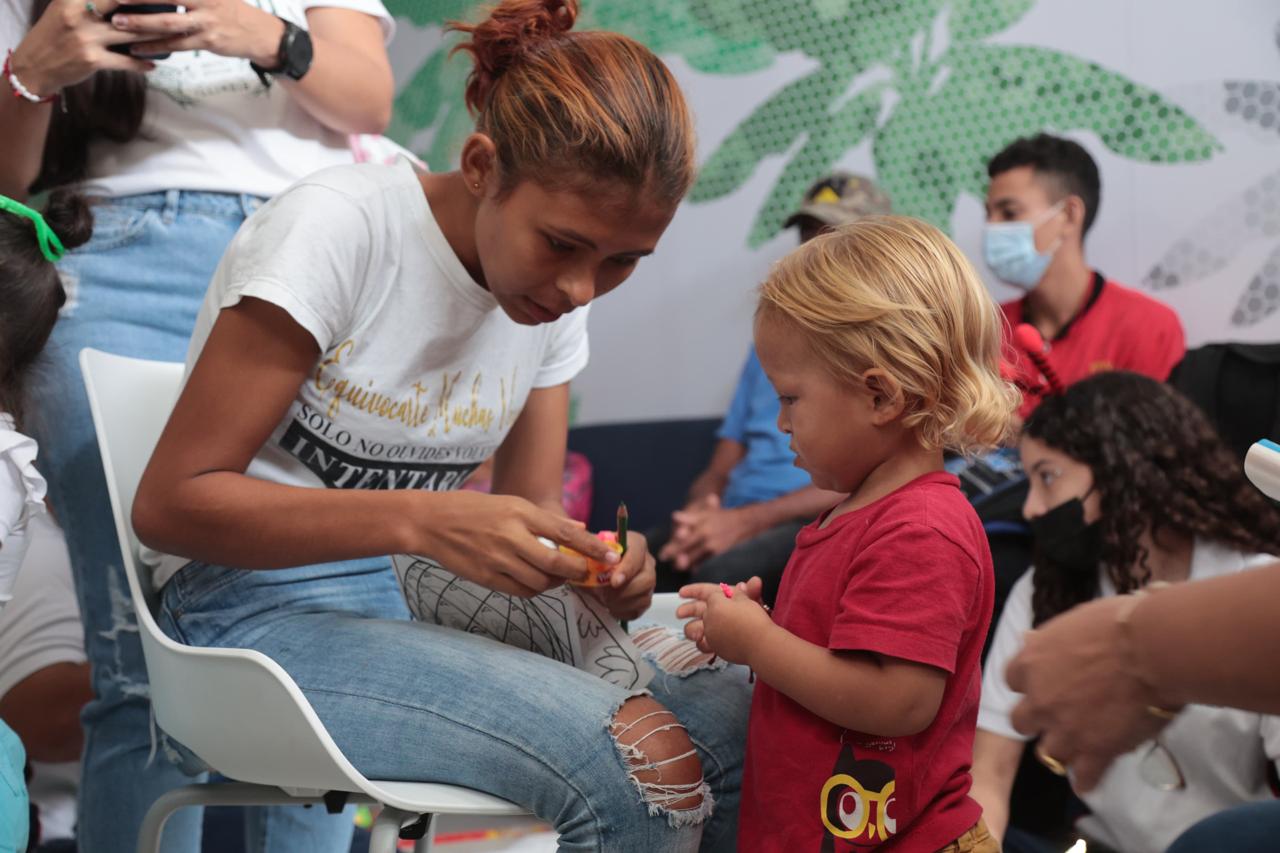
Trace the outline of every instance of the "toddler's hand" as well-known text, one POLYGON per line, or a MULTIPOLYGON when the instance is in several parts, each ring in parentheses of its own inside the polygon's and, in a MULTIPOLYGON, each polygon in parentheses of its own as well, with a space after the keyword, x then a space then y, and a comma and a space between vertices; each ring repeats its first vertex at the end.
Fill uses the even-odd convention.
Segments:
POLYGON ((752 649, 773 623, 766 609, 759 602, 762 583, 757 576, 750 581, 736 585, 732 598, 728 597, 719 584, 704 583, 687 585, 680 590, 680 596, 691 600, 677 608, 677 616, 692 619, 685 626, 685 635, 704 651, 713 653, 731 662, 748 664, 752 649))

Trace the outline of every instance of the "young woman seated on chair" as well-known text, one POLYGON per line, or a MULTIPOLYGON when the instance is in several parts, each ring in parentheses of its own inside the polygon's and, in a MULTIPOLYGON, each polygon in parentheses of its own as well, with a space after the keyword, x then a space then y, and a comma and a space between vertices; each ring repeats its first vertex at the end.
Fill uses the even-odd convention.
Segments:
POLYGON ((455 173, 419 174, 409 165, 340 167, 316 174, 279 195, 242 228, 216 273, 196 327, 185 387, 140 485, 132 517, 141 540, 163 553, 154 567, 165 631, 188 644, 258 648, 290 672, 347 758, 369 778, 447 782, 490 792, 527 807, 556 826, 563 849, 686 850, 732 846, 749 688, 741 671, 711 668, 652 683, 652 696, 620 689, 574 668, 458 631, 411 620, 387 554, 419 553, 490 589, 527 597, 585 574, 583 561, 544 547, 541 536, 615 565, 603 601, 619 619, 637 617, 650 602, 655 570, 643 538, 632 532, 622 559, 564 516, 560 503, 570 380, 587 362, 586 305, 621 284, 656 246, 693 177, 694 143, 687 107, 671 74, 648 49, 616 33, 570 31, 577 11, 575 0, 504 0, 478 26, 457 25, 475 62, 466 95, 478 118, 455 173), (494 495, 449 490, 492 454, 494 495))

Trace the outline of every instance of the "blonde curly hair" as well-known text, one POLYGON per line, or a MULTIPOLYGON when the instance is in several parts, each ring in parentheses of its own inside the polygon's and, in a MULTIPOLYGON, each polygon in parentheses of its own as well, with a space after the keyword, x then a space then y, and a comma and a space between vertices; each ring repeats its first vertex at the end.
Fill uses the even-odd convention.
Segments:
POLYGON ((999 372, 1005 320, 969 261, 945 234, 925 222, 904 216, 888 215, 863 218, 813 239, 777 262, 760 290, 758 317, 789 322, 802 334, 814 355, 839 381, 859 382, 864 371, 876 367, 886 371, 902 386, 905 399, 903 422, 926 448, 971 453, 1000 444, 1008 437, 1020 395, 999 372))

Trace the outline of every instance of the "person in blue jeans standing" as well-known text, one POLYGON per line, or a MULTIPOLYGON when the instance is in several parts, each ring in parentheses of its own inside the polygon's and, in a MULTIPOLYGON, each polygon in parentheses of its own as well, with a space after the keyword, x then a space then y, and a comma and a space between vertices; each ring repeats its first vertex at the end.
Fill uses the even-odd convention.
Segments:
MULTIPOLYGON (((788 437, 777 428, 779 400, 763 371, 752 346, 748 352, 732 402, 717 434, 717 442, 707 468, 692 482, 684 507, 674 512, 669 527, 652 532, 653 545, 658 551, 659 590, 673 591, 690 582, 739 583, 757 575, 763 579, 763 600, 772 604, 799 530, 824 510, 840 502, 844 496, 812 486, 808 475, 795 465, 788 437)), ((784 225, 797 227, 801 244, 821 233, 870 215, 891 213, 890 200, 870 179, 845 172, 833 172, 816 181, 807 191, 801 205, 784 225)))
MULTIPOLYGON (((79 818, 79 848, 86 853, 130 850, 146 809, 164 791, 192 781, 173 760, 178 753, 152 727, 146 675, 77 357, 84 346, 137 357, 173 361, 184 358, 201 300, 224 249, 241 224, 267 199, 300 177, 323 167, 352 161, 347 134, 382 131, 390 116, 393 82, 384 46, 393 24, 379 0, 197 0, 185 4, 185 13, 142 14, 111 0, 0 0, 0 50, 7 50, 0 115, 0 192, 19 198, 48 187, 74 185, 97 200, 93 238, 59 264, 69 299, 49 345, 31 420, 42 449, 52 504, 66 530, 92 674, 93 698, 82 715, 86 733, 79 818)), ((249 821, 253 849, 298 850, 345 850, 350 820, 297 810, 254 810, 249 821)), ((164 837, 166 852, 199 849, 200 811, 188 808, 171 819, 164 837)))

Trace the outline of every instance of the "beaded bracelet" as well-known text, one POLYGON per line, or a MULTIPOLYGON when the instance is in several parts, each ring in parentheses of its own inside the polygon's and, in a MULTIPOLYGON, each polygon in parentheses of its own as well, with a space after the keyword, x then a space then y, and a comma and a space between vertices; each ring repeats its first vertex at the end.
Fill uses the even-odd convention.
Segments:
POLYGON ((40 96, 28 90, 12 71, 12 62, 13 50, 8 50, 3 67, 3 74, 12 89, 15 98, 21 98, 33 103, 41 104, 56 101, 60 97, 57 93, 47 96, 40 96))

